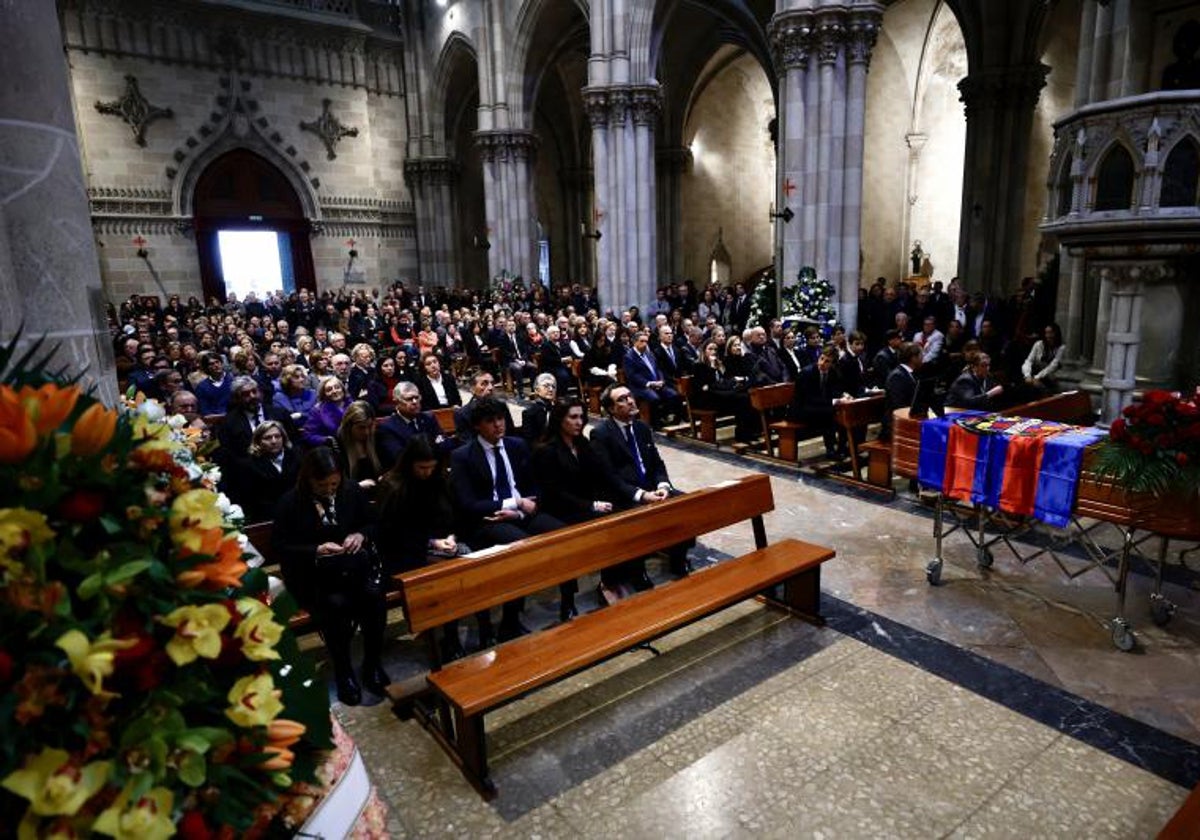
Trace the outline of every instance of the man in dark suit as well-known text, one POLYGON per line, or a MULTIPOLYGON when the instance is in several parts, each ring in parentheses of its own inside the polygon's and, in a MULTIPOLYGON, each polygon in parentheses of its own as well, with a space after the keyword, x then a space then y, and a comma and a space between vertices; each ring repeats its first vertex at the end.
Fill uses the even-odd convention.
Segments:
MULTIPOLYGON (((493 397, 482 397, 471 402, 470 420, 476 436, 472 442, 455 450, 451 455, 451 484, 456 510, 466 541, 474 547, 481 548, 516 542, 527 537, 565 527, 560 520, 539 511, 532 473, 529 447, 520 438, 505 436, 507 407, 493 397)), ((521 598, 504 604, 499 640, 506 641, 528 632, 519 621, 521 598)))
POLYGON ((653 354, 660 373, 666 382, 673 384, 678 377, 686 375, 689 371, 689 364, 685 354, 674 342, 675 337, 672 328, 667 325, 658 330, 658 339, 653 348, 653 354))
POLYGON ((837 368, 844 392, 856 398, 863 396, 868 385, 869 370, 867 366, 865 357, 866 349, 866 337, 864 333, 856 330, 850 334, 848 342, 848 353, 839 360, 837 368))
POLYGON ((956 407, 987 410, 996 407, 997 402, 1004 392, 1004 387, 990 380, 990 357, 985 353, 976 353, 972 358, 967 369, 956 378, 950 388, 946 404, 956 407))
POLYGON ((846 441, 839 441, 833 411, 833 401, 843 396, 843 386, 837 372, 837 350, 831 346, 823 350, 815 363, 804 368, 796 384, 796 391, 793 406, 793 415, 796 420, 822 435, 827 458, 835 458, 846 451, 846 441))
MULTIPOLYGON (((469 442, 474 439, 475 433, 471 418, 471 409, 475 401, 484 397, 492 397, 494 390, 494 379, 490 373, 481 369, 472 374, 470 385, 472 396, 468 402, 456 410, 454 415, 457 441, 461 444, 469 442)), ((508 430, 516 430, 516 425, 508 404, 500 401, 505 411, 508 430)))
POLYGON ((873 360, 871 368, 873 384, 879 387, 883 387, 889 375, 899 363, 898 350, 904 341, 899 330, 891 329, 885 333, 885 345, 876 354, 873 360))
POLYGON ((755 360, 756 367, 760 370, 767 384, 778 384, 788 381, 788 373, 786 364, 781 356, 779 351, 769 339, 765 327, 756 327, 751 330, 748 352, 755 360))
POLYGON ((735 293, 729 309, 729 326, 734 333, 739 334, 745 329, 750 316, 751 300, 743 283, 737 283, 735 289, 735 293))
POLYGON ((566 394, 570 381, 570 373, 566 366, 560 346, 561 334, 559 329, 555 324, 546 328, 545 340, 540 346, 538 368, 540 373, 548 373, 554 376, 558 393, 566 394))
POLYGON ((433 414, 420 411, 422 397, 416 384, 403 380, 393 388, 393 398, 396 406, 395 413, 385 419, 376 429, 375 438, 377 452, 385 469, 390 469, 413 437, 424 434, 439 453, 447 454, 456 447, 457 441, 452 437, 445 436, 433 414))
POLYGON ((493 347, 499 346, 501 350, 502 362, 511 372, 514 386, 519 398, 523 396, 526 380, 531 386, 538 369, 532 360, 529 348, 523 335, 519 334, 515 321, 510 319, 506 322, 505 333, 493 347))
MULTIPOLYGON (((665 465, 655 445, 651 429, 639 419, 636 401, 630 389, 623 385, 611 385, 601 394, 601 405, 608 417, 593 429, 590 441, 614 490, 614 504, 621 509, 652 503, 681 493, 673 487, 665 465)), ((601 577, 606 585, 629 583, 636 590, 648 589, 653 585, 646 574, 643 560, 634 560, 607 571, 601 577)), ((674 574, 683 576, 691 572, 686 550, 694 543, 690 541, 672 547, 669 551, 670 567, 674 574)))
POLYGON ((891 440, 891 424, 893 413, 896 409, 911 408, 917 387, 917 375, 922 363, 922 349, 914 343, 909 342, 901 345, 897 354, 899 363, 888 375, 884 385, 885 395, 885 409, 880 440, 891 440))
POLYGON ((213 457, 223 470, 231 471, 236 464, 248 456, 254 429, 262 422, 273 420, 280 422, 290 440, 294 442, 299 439, 295 426, 289 413, 272 404, 264 406, 260 388, 256 380, 249 376, 237 376, 231 384, 228 410, 217 431, 218 449, 213 457))
POLYGON ((663 423, 668 414, 678 414, 681 408, 681 399, 674 387, 674 382, 668 383, 649 349, 649 336, 647 332, 640 330, 634 336, 633 344, 626 356, 623 365, 625 380, 635 399, 645 400, 650 404, 652 421, 656 427, 663 423))

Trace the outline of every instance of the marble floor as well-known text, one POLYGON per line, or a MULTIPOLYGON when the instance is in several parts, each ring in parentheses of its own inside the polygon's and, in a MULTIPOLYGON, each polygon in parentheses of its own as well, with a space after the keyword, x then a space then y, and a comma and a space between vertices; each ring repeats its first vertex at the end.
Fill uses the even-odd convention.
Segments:
MULTIPOLYGON (((509 705, 486 719, 492 770, 500 795, 488 804, 481 799, 417 722, 396 720, 386 703, 334 710, 358 743, 391 813, 389 829, 395 837, 1152 837, 1200 779, 1200 595, 1192 572, 1176 560, 1163 590, 1180 608, 1166 627, 1154 626, 1149 605, 1152 576, 1132 576, 1127 611, 1139 642, 1132 654, 1115 650, 1105 623, 1117 609, 1112 585, 1100 569, 1068 580, 1047 556, 1023 566, 1000 548, 991 569, 978 568, 974 549, 960 533, 947 540, 941 586, 929 587, 923 568, 933 554, 931 511, 903 490, 888 503, 809 475, 712 450, 664 443, 662 450, 676 485, 686 490, 757 470, 771 474, 777 509, 766 520, 768 538, 791 536, 834 547, 839 555, 823 569, 825 627, 816 628, 753 601, 662 638, 659 656, 636 650, 509 705)), ((753 548, 749 523, 704 536, 694 555, 698 567, 753 548)), ((398 679, 421 673, 424 657, 399 620, 392 623, 388 669, 398 679)), ((529 604, 525 622, 535 628, 555 621, 554 592, 529 604)))

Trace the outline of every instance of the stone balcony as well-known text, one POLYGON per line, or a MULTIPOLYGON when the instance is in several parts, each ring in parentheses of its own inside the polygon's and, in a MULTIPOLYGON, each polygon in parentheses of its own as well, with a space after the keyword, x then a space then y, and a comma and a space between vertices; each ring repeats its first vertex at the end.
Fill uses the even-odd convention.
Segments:
POLYGON ((1056 123, 1046 213, 1041 229, 1069 248, 1117 248, 1133 246, 1143 251, 1147 247, 1159 255, 1191 252, 1200 241, 1200 91, 1159 91, 1087 105, 1056 123))

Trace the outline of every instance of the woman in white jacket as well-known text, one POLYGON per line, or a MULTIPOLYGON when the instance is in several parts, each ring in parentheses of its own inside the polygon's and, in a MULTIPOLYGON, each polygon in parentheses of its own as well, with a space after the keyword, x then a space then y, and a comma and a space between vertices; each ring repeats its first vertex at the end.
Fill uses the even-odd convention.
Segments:
POLYGON ((1058 389, 1056 374, 1061 364, 1064 351, 1061 328, 1055 323, 1046 326, 1043 333, 1043 338, 1035 343, 1021 367, 1026 383, 1044 393, 1055 393, 1058 389))

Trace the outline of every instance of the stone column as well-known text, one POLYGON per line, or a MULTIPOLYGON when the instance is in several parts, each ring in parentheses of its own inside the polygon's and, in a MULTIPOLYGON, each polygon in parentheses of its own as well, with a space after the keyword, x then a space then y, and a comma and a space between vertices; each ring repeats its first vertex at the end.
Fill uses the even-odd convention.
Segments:
POLYGON ((774 51, 774 64, 779 75, 779 106, 777 116, 777 163, 778 183, 775 198, 776 212, 790 210, 798 216, 789 223, 778 217, 774 221, 780 252, 773 254, 778 277, 785 280, 795 277, 802 266, 805 231, 805 216, 802 212, 804 203, 807 118, 807 90, 809 57, 813 41, 813 21, 810 12, 793 12, 779 13, 770 22, 769 33, 774 51))
POLYGON ((871 55, 882 22, 882 9, 858 9, 850 16, 846 44, 847 77, 845 131, 842 144, 844 179, 842 203, 842 241, 839 279, 835 282, 839 291, 838 309, 839 319, 850 330, 857 326, 858 290, 861 283, 860 269, 866 90, 866 79, 871 55))
POLYGON ((6 47, 0 54, 0 339, 7 343, 23 325, 18 353, 42 335, 55 348, 54 366, 65 367, 70 374, 83 374, 83 384, 95 388, 98 397, 111 406, 117 398, 113 353, 105 315, 105 306, 58 20, 54 3, 0 2, 0 31, 6 32, 6 47))
POLYGON ((632 90, 632 110, 636 163, 636 224, 632 237, 636 246, 636 260, 632 275, 635 280, 635 300, 647 306, 654 298, 659 279, 656 247, 657 241, 656 208, 655 126, 661 107, 661 98, 658 86, 638 86, 632 90))
POLYGON ((832 244, 830 226, 831 219, 832 179, 833 116, 835 93, 835 78, 843 31, 840 18, 833 12, 818 15, 816 30, 816 48, 819 84, 816 171, 810 175, 816 179, 816 203, 811 209, 815 217, 815 265, 819 274, 827 275, 832 266, 830 254, 832 244))
POLYGON ((458 281, 460 273, 454 229, 454 214, 452 184, 457 172, 457 165, 447 157, 408 158, 404 165, 405 180, 413 196, 417 227, 417 235, 419 276, 422 282, 431 285, 450 285, 458 281))
POLYGON ((1110 424, 1131 401, 1135 387, 1143 294, 1141 271, 1138 267, 1106 267, 1099 270, 1110 290, 1109 322, 1106 337, 1106 357, 1103 382, 1102 420, 1110 424))
POLYGON ((610 204, 609 171, 608 102, 606 93, 599 89, 584 89, 584 104, 592 129, 592 142, 594 162, 594 202, 590 218, 587 223, 589 233, 599 232, 601 236, 595 240, 593 246, 596 256, 596 271, 595 284, 602 309, 616 309, 616 289, 612 274, 613 270, 610 254, 612 245, 611 228, 608 222, 610 204))
POLYGON ((661 278, 681 279, 683 274, 682 207, 682 176, 690 170, 693 158, 689 147, 678 146, 657 149, 657 221, 658 241, 665 247, 657 249, 659 274, 661 278))
POLYGON ((490 230, 489 271, 493 277, 503 271, 522 276, 527 284, 536 277, 535 243, 530 175, 531 160, 536 146, 536 139, 530 131, 511 129, 478 131, 474 134, 483 162, 486 215, 490 230))
POLYGON ((1050 68, 1039 64, 983 68, 959 82, 967 123, 958 273, 969 288, 999 295, 1018 278, 1022 241, 1025 185, 1034 108, 1050 68))

